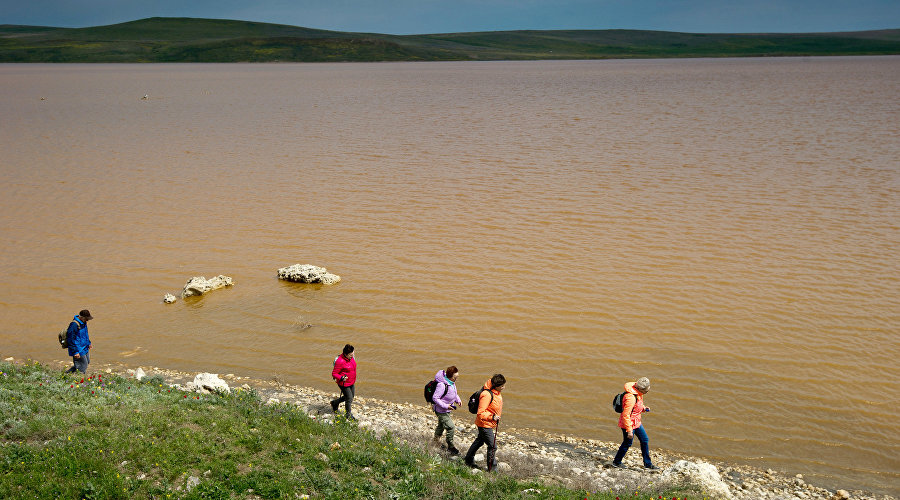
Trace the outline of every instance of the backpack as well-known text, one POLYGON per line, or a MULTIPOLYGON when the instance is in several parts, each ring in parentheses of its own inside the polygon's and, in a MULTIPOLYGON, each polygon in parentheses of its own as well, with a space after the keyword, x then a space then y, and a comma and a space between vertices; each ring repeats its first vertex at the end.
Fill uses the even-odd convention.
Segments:
POLYGON ((474 414, 478 414, 478 409, 480 398, 481 393, 487 390, 491 397, 491 403, 493 400, 493 395, 492 391, 482 388, 477 391, 471 395, 468 401, 468 409, 470 413, 474 414))
MULTIPOLYGON (((433 400, 437 385, 438 382, 436 380, 432 380, 426 384, 424 388, 424 398, 427 403, 433 403, 433 400)), ((449 386, 445 384, 445 388, 441 397, 442 398, 446 395, 448 390, 449 386)))
POLYGON ((624 408, 624 397, 627 393, 627 391, 622 393, 618 394, 614 397, 613 404, 614 411, 617 413, 621 413, 624 408))
MULTIPOLYGON (((58 337, 58 341, 61 348, 65 349, 69 347, 68 339, 67 338, 68 326, 60 332, 59 331, 58 337)), ((68 324, 74 323, 78 324, 79 328, 82 326, 73 320, 68 324)))

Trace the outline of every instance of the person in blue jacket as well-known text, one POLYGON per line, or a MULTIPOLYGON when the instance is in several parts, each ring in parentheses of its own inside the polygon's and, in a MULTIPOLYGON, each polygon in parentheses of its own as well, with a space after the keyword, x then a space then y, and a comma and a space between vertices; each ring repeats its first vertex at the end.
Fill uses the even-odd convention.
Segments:
POLYGON ((67 330, 66 336, 68 347, 68 353, 73 359, 73 365, 66 373, 73 373, 77 370, 83 373, 85 373, 89 363, 89 351, 92 347, 88 333, 87 322, 94 318, 86 308, 75 315, 67 330))

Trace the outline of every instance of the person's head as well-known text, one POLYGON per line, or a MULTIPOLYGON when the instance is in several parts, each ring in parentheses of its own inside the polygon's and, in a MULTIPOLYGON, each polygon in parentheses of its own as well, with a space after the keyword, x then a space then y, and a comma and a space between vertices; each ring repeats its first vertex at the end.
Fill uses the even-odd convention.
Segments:
POLYGON ((456 366, 451 366, 445 369, 445 376, 450 380, 455 382, 457 380, 458 376, 458 370, 456 366))
POLYGON ((646 377, 642 377, 635 382, 634 387, 637 390, 642 394, 646 394, 649 390, 650 386, 650 380, 646 377))
POLYGON ((501 374, 494 374, 491 379, 491 388, 500 391, 505 387, 506 381, 505 377, 501 374))
POLYGON ((349 359, 353 357, 354 350, 355 350, 353 346, 349 344, 346 344, 343 349, 343 356, 349 359))
POLYGON ((79 312, 79 315, 82 319, 84 322, 94 319, 89 311, 90 310, 84 309, 79 312))

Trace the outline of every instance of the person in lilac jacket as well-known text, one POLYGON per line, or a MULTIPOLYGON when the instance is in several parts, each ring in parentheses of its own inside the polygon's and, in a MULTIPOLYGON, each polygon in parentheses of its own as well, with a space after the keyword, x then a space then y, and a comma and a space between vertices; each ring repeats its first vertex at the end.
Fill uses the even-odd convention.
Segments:
POLYGON ((455 383, 459 375, 457 367, 451 366, 444 370, 438 371, 434 377, 437 384, 433 397, 433 408, 438 420, 434 435, 434 443, 439 442, 441 436, 446 429, 446 440, 448 452, 452 455, 459 455, 459 450, 452 444, 455 433, 455 426, 450 414, 461 403, 455 383))

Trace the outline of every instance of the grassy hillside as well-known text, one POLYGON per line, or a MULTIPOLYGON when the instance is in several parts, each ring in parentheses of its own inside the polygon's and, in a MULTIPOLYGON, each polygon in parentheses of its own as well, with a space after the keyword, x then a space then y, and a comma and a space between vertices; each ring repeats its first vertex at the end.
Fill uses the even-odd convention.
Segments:
MULTIPOLYGON (((339 417, 332 425, 315 421, 295 405, 286 404, 263 404, 253 391, 234 390, 231 394, 195 394, 170 388, 159 376, 138 381, 113 375, 68 375, 35 363, 19 364, 0 362, 0 498, 74 498, 97 499, 170 498, 323 498, 346 499, 382 498, 507 499, 585 499, 612 500, 617 494, 609 492, 589 493, 533 480, 521 481, 504 474, 474 473, 457 461, 448 461, 401 443, 388 434, 380 435, 339 417)), ((666 497, 699 498, 683 490, 665 491, 666 497)), ((637 500, 656 498, 660 492, 644 492, 628 496, 637 500)))
POLYGON ((381 34, 335 32, 283 25, 239 21, 183 18, 151 18, 114 25, 85 28, 62 28, 0 25, 0 62, 216 62, 488 60, 637 58, 900 54, 900 29, 859 32, 803 34, 699 34, 629 30, 510 31, 396 36, 381 34))

